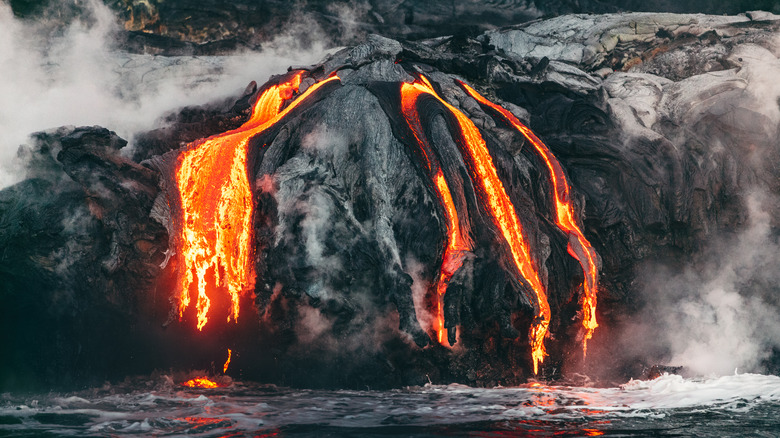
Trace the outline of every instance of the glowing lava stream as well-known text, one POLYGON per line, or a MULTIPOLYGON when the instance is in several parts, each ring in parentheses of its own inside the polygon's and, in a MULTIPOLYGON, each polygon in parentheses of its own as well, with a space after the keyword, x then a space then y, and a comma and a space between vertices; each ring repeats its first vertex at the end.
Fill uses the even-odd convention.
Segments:
POLYGON ((402 96, 413 91, 418 95, 425 93, 431 95, 444 105, 456 118, 465 142, 461 151, 470 171, 485 195, 486 209, 493 217, 509 247, 514 263, 522 277, 529 283, 537 299, 538 312, 529 332, 534 372, 538 374, 538 364, 544 361, 545 354, 544 340, 550 323, 551 314, 546 292, 539 278, 523 234, 523 230, 510 199, 499 177, 485 142, 474 123, 460 111, 438 96, 429 81, 421 75, 413 84, 402 84, 402 96))
POLYGON ((183 275, 180 280, 179 311, 180 319, 190 303, 189 288, 197 280, 197 327, 200 331, 207 322, 211 300, 207 293, 207 271, 212 270, 214 277, 214 287, 226 286, 231 299, 231 310, 226 320, 237 320, 239 313, 239 295, 254 285, 255 277, 251 246, 252 234, 253 200, 247 173, 247 157, 249 140, 276 123, 321 86, 339 78, 335 75, 312 86, 281 111, 283 104, 297 92, 303 72, 299 72, 288 81, 272 86, 263 92, 256 102, 250 119, 239 128, 191 143, 180 156, 176 174, 176 182, 179 190, 183 215, 180 248, 183 275))
POLYGON ((562 168, 558 160, 541 140, 515 116, 504 108, 489 101, 465 83, 457 81, 462 88, 473 98, 483 105, 490 107, 499 113, 532 144, 546 164, 551 177, 555 204, 556 222, 559 228, 569 235, 568 252, 578 260, 584 272, 585 280, 583 285, 584 293, 582 306, 583 312, 583 319, 582 323, 584 331, 583 342, 583 353, 587 354, 587 342, 591 337, 598 324, 596 319, 597 288, 598 276, 595 251, 577 224, 570 199, 569 186, 562 168))
POLYGON ((436 187, 443 205, 448 225, 448 243, 444 255, 436 288, 437 315, 434 328, 437 333, 438 343, 449 347, 448 332, 444 325, 443 299, 449 282, 454 274, 462 266, 464 253, 470 249, 462 235, 456 209, 448 185, 440 168, 435 177, 436 187))
POLYGON ((440 167, 436 166, 435 173, 431 158, 434 154, 430 146, 425 139, 424 131, 420 121, 416 106, 417 100, 421 94, 426 93, 410 84, 404 83, 401 87, 401 99, 402 111, 417 141, 419 147, 425 157, 426 171, 433 180, 437 196, 441 203, 446 217, 447 225, 447 242, 440 270, 440 274, 436 284, 436 313, 433 321, 432 328, 436 333, 439 344, 450 347, 448 339, 448 332, 445 326, 443 307, 443 300, 449 281, 462 264, 464 252, 470 250, 470 245, 461 231, 456 208, 448 185, 440 167))
POLYGON ((226 373, 228 369, 231 359, 232 353, 231 349, 228 349, 227 352, 228 352, 228 356, 226 361, 223 366, 223 373, 226 373))

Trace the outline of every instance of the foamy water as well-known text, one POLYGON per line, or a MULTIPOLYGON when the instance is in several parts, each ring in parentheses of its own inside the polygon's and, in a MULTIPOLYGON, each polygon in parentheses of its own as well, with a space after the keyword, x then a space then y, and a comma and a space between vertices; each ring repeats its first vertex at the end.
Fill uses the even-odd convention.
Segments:
POLYGON ((227 387, 210 390, 183 388, 166 377, 138 381, 74 393, 29 395, 3 394, 0 403, 0 436, 38 436, 42 434, 77 436, 163 435, 168 436, 464 436, 547 436, 553 433, 564 436, 708 436, 725 434, 731 436, 773 436, 780 431, 780 377, 751 374, 744 374, 708 379, 687 379, 674 375, 665 375, 651 381, 632 381, 617 388, 591 388, 533 384, 520 387, 484 389, 457 385, 420 387, 387 391, 301 390, 237 382, 227 387))

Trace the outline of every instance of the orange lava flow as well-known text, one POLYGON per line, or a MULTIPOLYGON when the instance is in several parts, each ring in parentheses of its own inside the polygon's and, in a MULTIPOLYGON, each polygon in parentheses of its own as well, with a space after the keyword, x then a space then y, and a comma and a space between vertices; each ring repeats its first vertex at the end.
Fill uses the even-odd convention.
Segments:
POLYGON ((226 361, 223 366, 223 373, 226 373, 228 369, 231 359, 232 353, 231 349, 228 349, 228 356, 226 361))
POLYGON ((299 72, 288 81, 270 87, 262 93, 255 104, 251 118, 239 128, 191 143, 180 156, 175 178, 180 195, 183 214, 180 241, 180 256, 183 268, 179 286, 179 313, 180 319, 191 302, 189 291, 191 285, 197 282, 197 328, 201 331, 207 322, 211 299, 207 291, 208 272, 213 276, 214 288, 221 286, 226 288, 230 297, 231 309, 227 319, 236 321, 239 315, 239 295, 254 286, 255 277, 251 243, 252 235, 253 200, 247 173, 248 140, 273 125, 325 83, 340 79, 335 75, 310 87, 295 100, 282 110, 282 106, 297 92, 303 72, 299 72))
POLYGON ((583 339, 583 353, 587 354, 587 341, 591 338, 594 331, 598 326, 596 319, 597 289, 598 283, 598 270, 596 262, 596 252, 577 224, 570 199, 569 186, 562 168, 558 160, 541 140, 513 114, 504 108, 489 101, 465 83, 459 81, 459 83, 469 95, 483 105, 488 106, 499 113, 532 144, 539 155, 544 161, 550 174, 553 188, 557 226, 569 235, 568 252, 578 260, 584 272, 585 280, 583 285, 584 295, 582 302, 583 319, 582 323, 584 332, 583 339))
POLYGON ((402 111, 416 139, 425 158, 427 174, 432 177, 437 196, 443 207, 447 222, 447 243, 435 289, 436 293, 435 300, 436 304, 435 313, 431 329, 436 332, 437 341, 444 346, 451 347, 448 340, 448 331, 445 327, 443 307, 443 300, 449 282, 453 275, 462 266, 464 252, 470 250, 470 245, 461 231, 456 208, 448 185, 441 169, 437 165, 434 172, 434 167, 431 161, 432 150, 426 140, 423 129, 416 106, 417 100, 425 92, 411 84, 404 83, 401 87, 401 99, 402 111))
POLYGON ((455 116, 465 141, 464 160, 471 163, 469 169, 484 194, 486 209, 492 216, 508 245, 515 265, 523 278, 529 283, 536 297, 538 310, 537 316, 532 324, 529 335, 531 344, 534 373, 538 373, 538 364, 542 362, 546 354, 544 343, 551 317, 546 291, 542 284, 532 259, 528 245, 523 234, 523 229, 508 195, 499 177, 486 144, 478 129, 468 117, 437 95, 430 82, 422 76, 412 84, 405 84, 401 87, 412 87, 420 92, 429 94, 437 99, 455 116))
POLYGON ((181 385, 194 388, 216 388, 220 386, 215 382, 206 377, 199 377, 188 380, 181 385))
POLYGON ((447 221, 447 234, 448 240, 444 255, 436 288, 436 301, 437 305, 433 328, 437 334, 437 340, 441 345, 450 346, 448 339, 448 332, 444 324, 443 300, 450 280, 455 273, 462 265, 464 253, 470 249, 461 232, 456 209, 448 185, 440 168, 435 177, 436 188, 443 206, 447 221))

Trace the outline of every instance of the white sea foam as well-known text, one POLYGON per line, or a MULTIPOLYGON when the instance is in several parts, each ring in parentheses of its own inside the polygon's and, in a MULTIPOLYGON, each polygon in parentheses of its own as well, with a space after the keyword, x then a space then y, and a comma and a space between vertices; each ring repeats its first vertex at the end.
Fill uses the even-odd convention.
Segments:
POLYGON ((218 429, 221 433, 254 431, 295 425, 301 427, 317 425, 335 428, 375 428, 390 424, 424 428, 451 427, 507 422, 589 430, 593 425, 652 424, 680 412, 692 415, 716 412, 744 416, 763 406, 780 407, 780 377, 752 374, 740 374, 722 377, 689 379, 674 375, 664 375, 652 381, 631 381, 621 387, 593 388, 534 384, 511 388, 472 388, 459 385, 433 386, 386 391, 353 391, 295 390, 265 387, 237 382, 230 387, 213 390, 192 390, 163 384, 158 391, 129 391, 124 387, 121 394, 91 395, 86 392, 61 395, 43 395, 16 401, 7 393, 0 404, 0 416, 19 418, 23 424, 0 426, 0 429, 34 429, 56 433, 64 427, 46 423, 36 414, 80 415, 89 418, 81 429, 68 426, 69 433, 81 430, 85 434, 135 434, 139 433, 198 434, 218 429))

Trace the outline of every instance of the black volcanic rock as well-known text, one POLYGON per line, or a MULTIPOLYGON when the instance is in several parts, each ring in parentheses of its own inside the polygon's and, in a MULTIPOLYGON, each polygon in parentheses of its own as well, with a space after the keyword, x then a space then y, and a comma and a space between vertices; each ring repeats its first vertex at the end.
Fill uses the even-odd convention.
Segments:
MULTIPOLYGON (((277 0, 252 1, 248 0, 227 1, 223 0, 194 1, 188 0, 102 0, 118 17, 125 30, 119 37, 123 49, 138 53, 177 55, 217 55, 245 49, 256 50, 282 36, 293 36, 305 47, 326 39, 332 46, 359 44, 368 35, 374 33, 398 39, 418 39, 452 35, 475 36, 488 30, 566 14, 599 14, 631 11, 710 14, 715 15, 749 13, 754 10, 780 13, 780 3, 776 0, 549 0, 542 1, 522 0, 491 2, 472 0, 403 0, 312 0, 292 4, 277 0)), ((64 24, 83 17, 83 5, 77 2, 64 5, 46 0, 11 0, 10 5, 15 15, 29 19, 64 24)))
MULTIPOLYGON (((259 1, 233 1, 215 0, 195 2, 183 0, 150 1, 124 0, 106 0, 108 4, 125 20, 125 29, 142 32, 133 35, 139 42, 151 33, 184 42, 196 53, 208 52, 208 48, 200 45, 223 40, 225 47, 256 47, 282 34, 289 33, 316 41, 317 34, 325 35, 336 45, 349 45, 358 43, 369 34, 374 33, 394 38, 417 39, 456 34, 474 35, 499 27, 532 21, 540 18, 574 13, 595 14, 633 11, 720 14, 734 14, 759 10, 780 12, 780 5, 774 0, 756 1, 717 1, 689 0, 672 2, 664 0, 627 1, 607 0, 554 0, 540 1, 518 0, 500 2, 427 0, 309 1, 292 6, 287 2, 271 0, 259 1)), ((150 47, 166 47, 151 39, 147 40, 150 47)))
POLYGON ((245 377, 298 386, 377 387, 454 382, 488 386, 521 382, 530 376, 527 332, 536 311, 532 291, 514 270, 506 247, 489 214, 480 206, 478 189, 459 150, 460 138, 453 115, 434 99, 421 99, 418 108, 425 134, 453 194, 461 226, 474 244, 450 283, 444 302, 445 326, 460 329, 455 350, 432 343, 417 321, 425 318, 418 301, 438 276, 445 245, 446 219, 400 106, 400 85, 424 74, 442 96, 478 126, 532 248, 533 258, 548 291, 553 317, 543 377, 555 378, 581 361, 578 333, 582 269, 567 251, 568 237, 555 226, 547 171, 528 143, 499 117, 469 97, 455 80, 465 80, 530 126, 558 157, 570 181, 575 210, 600 257, 599 327, 591 349, 624 377, 659 358, 625 357, 608 349, 616 322, 636 309, 637 267, 646 260, 678 261, 694 256, 718 231, 737 232, 746 223, 745 196, 756 189, 778 194, 778 87, 773 83, 780 71, 775 38, 779 20, 770 14, 734 17, 624 14, 565 16, 471 36, 465 35, 404 43, 375 35, 306 69, 300 92, 335 73, 341 80, 325 85, 273 126, 251 139, 248 174, 257 208, 254 221, 257 280, 253 303, 258 313, 244 317, 237 326, 214 323, 199 334, 167 315, 175 308, 177 260, 176 224, 180 209, 173 173, 185 143, 241 125, 256 94, 290 76, 279 76, 259 88, 252 86, 232 109, 190 108, 171 119, 171 126, 142 135, 134 146, 132 160, 123 156, 123 141, 102 128, 82 128, 37 135, 37 147, 27 150, 30 178, 0 192, 3 296, 3 329, 17 339, 2 352, 13 359, 2 369, 4 386, 38 378, 54 386, 53 372, 68 372, 73 383, 109 375, 105 369, 81 368, 82 362, 101 357, 100 347, 113 333, 125 333, 126 344, 109 351, 133 351, 140 359, 117 370, 203 366, 231 345, 241 353, 235 363, 245 377), (22 376, 24 363, 50 357, 62 366, 41 366, 22 376), (150 358, 149 345, 169 347, 179 358, 150 358), (208 345, 190 353, 171 346, 194 338, 208 345), (88 328, 106 327, 102 337, 91 338, 88 328), (44 338, 64 326, 62 337, 44 338))
POLYGON ((118 377, 130 369, 124 361, 135 353, 132 326, 153 313, 149 295, 160 282, 167 243, 167 233, 161 224, 151 219, 149 214, 157 194, 157 175, 152 171, 122 157, 118 150, 127 143, 103 127, 65 127, 53 132, 33 134, 34 145, 19 152, 29 157, 28 179, 0 192, 0 244, 4 252, 0 269, 3 291, 2 330, 7 334, 2 345, 3 367, 0 385, 15 387, 22 385, 66 386, 88 382, 97 383, 110 376, 118 377))

